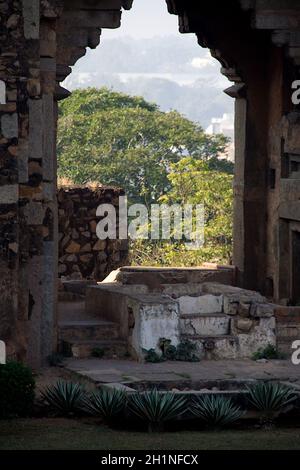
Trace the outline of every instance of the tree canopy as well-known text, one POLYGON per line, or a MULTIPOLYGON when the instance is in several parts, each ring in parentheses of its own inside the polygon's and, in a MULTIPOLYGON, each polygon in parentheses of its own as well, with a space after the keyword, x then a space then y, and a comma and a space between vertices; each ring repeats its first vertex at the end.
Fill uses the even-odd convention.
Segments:
POLYGON ((175 111, 161 112, 156 104, 150 103, 141 97, 134 97, 104 88, 98 89, 91 88, 75 91, 72 96, 59 105, 58 151, 59 176, 67 177, 77 183, 84 184, 90 181, 98 181, 104 184, 123 187, 131 201, 155 202, 171 189, 171 182, 168 176, 172 165, 187 157, 207 162, 208 168, 222 169, 227 172, 232 172, 232 165, 225 160, 220 160, 219 155, 225 152, 227 140, 223 135, 208 136, 199 124, 191 121, 175 111))

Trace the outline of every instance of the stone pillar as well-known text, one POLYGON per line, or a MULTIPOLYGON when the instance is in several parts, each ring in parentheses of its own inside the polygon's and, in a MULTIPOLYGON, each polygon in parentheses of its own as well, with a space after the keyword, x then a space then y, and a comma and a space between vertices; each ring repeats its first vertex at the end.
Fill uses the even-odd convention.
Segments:
POLYGON ((0 168, 0 279, 0 293, 1 297, 0 314, 0 338, 6 341, 8 356, 28 362, 33 367, 38 368, 55 347, 54 337, 57 257, 57 244, 55 240, 56 206, 55 131, 56 112, 54 105, 54 94, 56 83, 56 64, 55 11, 49 7, 57 2, 40 2, 40 0, 9 1, 0 3, 2 34, 0 65, 0 80, 5 84, 6 100, 0 106, 1 135, 0 140, 1 163, 0 168))
MULTIPOLYGON (((228 95, 235 98, 235 170, 234 187, 233 262, 237 269, 237 281, 240 286, 265 292, 266 267, 267 263, 266 241, 267 229, 267 194, 268 148, 267 144, 268 126, 268 103, 267 99, 268 93, 265 77, 264 65, 257 56, 255 66, 250 55, 248 64, 243 62, 243 76, 245 83, 240 81, 225 91, 228 95), (267 92, 263 99, 264 91, 267 92)), ((230 69, 224 73, 230 76, 230 69)))
POLYGON ((30 258, 34 250, 38 251, 38 243, 33 242, 36 236, 36 226, 30 222, 36 188, 34 173, 34 159, 31 160, 29 152, 29 118, 30 96, 38 95, 38 91, 39 63, 38 51, 39 45, 39 0, 32 0, 15 1, 9 0, 0 3, 1 28, 0 80, 4 82, 6 90, 6 103, 2 103, 0 109, 1 128, 0 145, 1 160, 0 171, 0 240, 1 256, 0 264, 1 274, 0 293, 1 297, 0 316, 0 337, 7 342, 8 357, 26 360, 27 329, 35 302, 29 291, 30 280, 28 275, 30 268, 30 258))
POLYGON ((235 164, 234 187, 234 209, 233 232, 233 263, 237 270, 237 281, 238 285, 243 285, 244 267, 244 245, 245 241, 244 224, 244 183, 245 161, 246 128, 247 103, 246 99, 238 96, 236 96, 235 105, 235 164))
POLYGON ((22 282, 26 279, 25 286, 20 285, 20 291, 24 290, 24 297, 28 296, 27 313, 27 345, 26 361, 32 366, 38 368, 41 364, 41 335, 43 292, 43 222, 44 216, 43 193, 43 105, 41 89, 40 58, 40 17, 41 13, 39 0, 23 0, 24 34, 28 43, 27 64, 30 68, 30 75, 27 82, 28 134, 27 174, 23 181, 21 195, 21 215, 23 223, 22 234, 28 249, 26 262, 23 266, 22 282), (34 56, 34 68, 31 64, 34 56))
POLYGON ((57 114, 56 89, 57 85, 56 78, 57 31, 57 19, 62 10, 48 7, 42 7, 40 29, 41 45, 40 49, 41 71, 42 117, 43 161, 43 268, 42 276, 43 298, 41 309, 41 362, 45 364, 46 358, 57 348, 57 294, 58 262, 58 232, 56 166, 56 132, 57 114))
POLYGON ((276 297, 281 303, 295 305, 299 303, 299 287, 300 282, 298 266, 294 265, 298 263, 300 253, 299 250, 299 244, 295 244, 295 237, 300 233, 300 111, 294 110, 283 117, 281 121, 282 129, 282 173, 278 189, 278 194, 279 202, 276 214, 278 225, 278 250, 279 254, 275 266, 278 270, 278 281, 275 292, 276 297))
POLYGON ((243 285, 249 289, 257 290, 262 293, 266 293, 267 253, 267 228, 268 220, 267 203, 269 159, 268 137, 269 131, 269 104, 268 100, 270 83, 271 78, 265 57, 270 57, 271 47, 265 45, 257 55, 253 49, 244 64, 244 74, 246 86, 246 96, 247 102, 245 136, 244 181, 244 201, 243 205, 244 235, 244 264, 243 285))

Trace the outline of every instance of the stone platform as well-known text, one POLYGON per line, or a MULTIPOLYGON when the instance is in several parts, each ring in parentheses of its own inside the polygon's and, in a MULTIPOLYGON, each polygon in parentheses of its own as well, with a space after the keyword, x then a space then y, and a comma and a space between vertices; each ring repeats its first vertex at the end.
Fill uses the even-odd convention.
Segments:
POLYGON ((276 335, 275 306, 259 293, 232 286, 234 279, 234 268, 205 269, 201 268, 150 268, 124 267, 112 272, 103 282, 86 287, 86 310, 88 314, 119 325, 119 338, 127 342, 129 355, 138 360, 143 360, 147 352, 155 350, 157 354, 161 353, 159 345, 162 338, 168 340, 175 347, 184 343, 194 347, 196 356, 200 359, 240 359, 251 358, 254 353, 270 345, 276 347, 276 335))
POLYGON ((242 380, 254 379, 261 380, 272 380, 285 382, 292 382, 300 385, 300 365, 295 367, 290 360, 283 360, 269 361, 265 363, 260 363, 250 360, 226 360, 212 361, 204 360, 198 363, 176 362, 166 362, 155 364, 148 363, 146 364, 128 360, 83 359, 69 359, 65 361, 65 367, 69 370, 85 377, 98 384, 129 384, 133 382, 137 382, 160 383, 165 382, 174 383, 175 387, 177 382, 193 382, 209 380, 227 380, 231 379, 242 380))
POLYGON ((153 268, 123 267, 111 273, 103 282, 87 281, 68 281, 63 283, 59 294, 58 323, 59 350, 64 354, 82 359, 94 356, 117 359, 131 357, 143 361, 146 351, 153 349, 161 355, 159 344, 162 337, 171 342, 174 347, 188 341, 195 349, 195 353, 200 360, 213 359, 251 359, 253 354, 259 350, 271 345, 289 358, 293 342, 300 339, 300 308, 281 306, 269 303, 268 299, 257 292, 241 289, 230 284, 234 279, 234 268, 207 269, 203 268, 153 268))

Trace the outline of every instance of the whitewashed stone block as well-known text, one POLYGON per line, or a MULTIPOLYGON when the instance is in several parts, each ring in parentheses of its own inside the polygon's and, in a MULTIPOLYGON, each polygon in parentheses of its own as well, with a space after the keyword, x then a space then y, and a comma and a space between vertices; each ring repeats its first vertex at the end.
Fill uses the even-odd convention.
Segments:
POLYGON ((179 325, 179 306, 177 302, 165 300, 161 298, 156 300, 135 300, 133 299, 129 300, 129 306, 132 308, 134 316, 134 328, 132 334, 131 344, 138 358, 143 359, 145 350, 155 349, 159 353, 161 352, 159 348, 159 340, 162 338, 166 338, 172 341, 172 345, 177 346, 180 340, 179 325))
POLYGON ((196 297, 192 296, 183 296, 178 299, 180 307, 181 314, 195 314, 199 313, 202 314, 221 313, 223 309, 223 296, 216 296, 208 294, 209 295, 205 295, 196 297))

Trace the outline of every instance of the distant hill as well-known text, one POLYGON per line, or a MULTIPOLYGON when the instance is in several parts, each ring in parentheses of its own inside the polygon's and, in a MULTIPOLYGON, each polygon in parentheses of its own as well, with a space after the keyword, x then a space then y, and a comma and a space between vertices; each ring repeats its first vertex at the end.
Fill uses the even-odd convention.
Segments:
POLYGON ((233 100, 223 93, 223 89, 231 85, 219 72, 220 64, 212 58, 207 50, 203 49, 198 45, 194 36, 181 36, 160 37, 139 41, 129 37, 114 39, 102 39, 102 44, 94 51, 88 51, 87 55, 77 63, 71 75, 67 79, 64 85, 71 90, 79 88, 107 86, 130 95, 142 95, 147 101, 155 102, 165 111, 175 109, 189 118, 200 123, 204 128, 208 126, 212 117, 218 117, 224 114, 233 112, 233 100))

